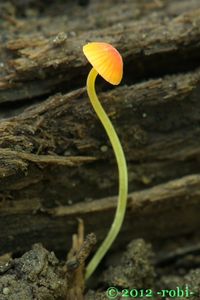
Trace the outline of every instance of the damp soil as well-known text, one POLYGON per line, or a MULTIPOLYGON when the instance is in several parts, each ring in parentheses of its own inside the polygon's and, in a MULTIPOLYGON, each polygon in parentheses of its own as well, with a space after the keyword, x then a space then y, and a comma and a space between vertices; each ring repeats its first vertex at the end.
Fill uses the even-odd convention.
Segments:
POLYGON ((40 244, 33 245, 32 250, 27 252, 19 258, 12 259, 7 256, 1 257, 0 276, 1 274, 0 287, 2 300, 12 300, 19 299, 24 300, 41 299, 98 299, 145 299, 149 298, 157 300, 162 299, 188 299, 199 300, 200 278, 199 257, 199 248, 190 246, 186 247, 181 245, 184 241, 175 241, 172 248, 171 242, 167 243, 160 253, 152 249, 152 245, 146 242, 142 239, 136 239, 129 243, 124 251, 118 251, 108 256, 104 263, 88 282, 84 282, 84 261, 79 262, 75 254, 66 261, 59 261, 53 252, 49 252, 40 244))

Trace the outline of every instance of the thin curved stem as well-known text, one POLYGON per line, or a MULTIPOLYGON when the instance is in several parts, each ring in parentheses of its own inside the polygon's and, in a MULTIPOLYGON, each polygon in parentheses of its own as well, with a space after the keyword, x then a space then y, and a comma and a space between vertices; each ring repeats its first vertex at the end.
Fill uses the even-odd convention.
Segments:
POLYGON ((86 274, 85 276, 87 280, 92 274, 104 256, 111 246, 119 232, 123 221, 126 209, 128 188, 128 178, 126 161, 122 147, 118 137, 112 124, 97 97, 95 89, 95 81, 98 74, 96 70, 92 68, 88 76, 87 81, 87 91, 92 105, 95 111, 106 131, 112 145, 115 156, 117 161, 119 176, 119 192, 117 208, 115 215, 114 220, 110 229, 105 239, 91 260, 86 268, 86 274))

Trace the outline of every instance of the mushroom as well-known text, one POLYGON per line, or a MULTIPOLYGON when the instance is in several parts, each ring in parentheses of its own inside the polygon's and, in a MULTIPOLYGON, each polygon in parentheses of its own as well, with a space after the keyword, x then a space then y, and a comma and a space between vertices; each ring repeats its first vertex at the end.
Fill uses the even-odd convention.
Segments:
POLYGON ((122 58, 118 51, 111 45, 107 43, 97 42, 92 42, 83 46, 83 51, 86 57, 93 67, 90 72, 87 79, 87 92, 90 99, 91 103, 107 134, 111 143, 117 161, 119 176, 119 191, 117 208, 112 225, 105 239, 91 260, 86 268, 86 274, 85 276, 86 280, 90 277, 97 267, 100 262, 111 246, 119 232, 123 221, 126 209, 128 188, 128 177, 126 161, 124 153, 119 139, 111 122, 98 99, 95 89, 95 81, 98 74, 102 76, 105 80, 114 85, 118 85, 122 79, 123 71, 123 63, 122 58))

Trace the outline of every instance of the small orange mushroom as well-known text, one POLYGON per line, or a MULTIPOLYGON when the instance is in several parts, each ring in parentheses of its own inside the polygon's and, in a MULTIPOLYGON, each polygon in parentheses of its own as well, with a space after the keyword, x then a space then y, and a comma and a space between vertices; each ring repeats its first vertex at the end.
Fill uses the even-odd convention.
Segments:
POLYGON ((86 44, 83 48, 83 51, 88 60, 94 68, 105 80, 114 85, 118 85, 121 81, 123 74, 123 63, 122 58, 118 51, 111 45, 107 43, 99 42, 94 42, 86 44))
POLYGON ((111 45, 106 43, 92 42, 83 46, 83 51, 89 62, 91 63, 93 67, 90 72, 87 79, 87 90, 91 103, 105 130, 109 138, 113 148, 117 162, 119 174, 119 192, 117 209, 116 211, 114 220, 110 229, 105 239, 89 263, 86 269, 86 279, 88 279, 94 271, 104 256, 111 246, 119 232, 123 221, 126 209, 128 188, 128 180, 127 167, 124 153, 119 139, 111 122, 98 99, 95 89, 95 81, 98 74, 100 74, 105 80, 114 85, 118 85, 122 79, 123 73, 123 63, 120 53, 111 45))

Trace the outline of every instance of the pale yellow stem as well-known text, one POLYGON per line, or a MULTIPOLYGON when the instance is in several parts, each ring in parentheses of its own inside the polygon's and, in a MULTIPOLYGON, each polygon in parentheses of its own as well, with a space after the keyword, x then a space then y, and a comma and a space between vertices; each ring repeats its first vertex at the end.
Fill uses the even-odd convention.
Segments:
POLYGON ((119 176, 119 192, 117 208, 114 220, 110 229, 105 239, 91 260, 86 268, 86 274, 85 276, 87 280, 92 274, 104 256, 111 246, 119 232, 123 221, 126 209, 128 188, 128 178, 126 161, 122 147, 118 137, 112 124, 97 97, 95 89, 95 81, 98 74, 96 70, 92 68, 88 76, 87 81, 87 91, 92 105, 95 111, 106 131, 112 145, 115 156, 117 161, 119 176))

